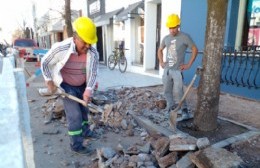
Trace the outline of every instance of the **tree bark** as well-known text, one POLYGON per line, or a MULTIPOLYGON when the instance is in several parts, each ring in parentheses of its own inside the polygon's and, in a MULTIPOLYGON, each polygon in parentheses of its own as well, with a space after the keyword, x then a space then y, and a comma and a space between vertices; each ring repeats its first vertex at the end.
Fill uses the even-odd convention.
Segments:
POLYGON ((73 31, 71 21, 71 0, 65 0, 65 22, 67 34, 68 37, 72 37, 73 35, 73 31))
POLYGON ((205 40, 205 47, 203 61, 203 73, 202 73, 198 88, 198 95, 197 108, 194 115, 194 124, 197 129, 201 131, 209 131, 213 130, 217 128, 217 119, 219 108, 220 83, 221 67, 221 63, 222 53, 224 41, 224 37, 226 22, 226 17, 228 0, 208 0, 207 2, 208 6, 206 31, 205 40))

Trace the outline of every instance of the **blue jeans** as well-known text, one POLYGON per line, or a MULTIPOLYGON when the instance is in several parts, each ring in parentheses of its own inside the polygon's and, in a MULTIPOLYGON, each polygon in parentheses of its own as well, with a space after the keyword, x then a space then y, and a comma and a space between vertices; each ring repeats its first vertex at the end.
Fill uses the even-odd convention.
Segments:
MULTIPOLYGON (((84 138, 87 134, 89 130, 88 119, 88 117, 89 109, 81 104, 77 102, 66 97, 63 100, 64 107, 68 126, 68 132, 70 139, 70 145, 72 150, 78 150, 82 148, 83 147, 82 145, 84 138)), ((61 86, 65 91, 67 93, 76 97, 80 99, 83 99, 83 94, 85 90, 86 85, 84 84, 80 86, 72 86, 66 83, 62 83, 61 86)))
MULTIPOLYGON (((179 103, 183 96, 183 77, 181 71, 172 69, 165 68, 164 71, 163 75, 162 80, 164 87, 164 95, 166 99, 167 103, 167 110, 171 110, 174 105, 179 103)), ((187 108, 187 105, 185 100, 182 105, 182 109, 187 108)))

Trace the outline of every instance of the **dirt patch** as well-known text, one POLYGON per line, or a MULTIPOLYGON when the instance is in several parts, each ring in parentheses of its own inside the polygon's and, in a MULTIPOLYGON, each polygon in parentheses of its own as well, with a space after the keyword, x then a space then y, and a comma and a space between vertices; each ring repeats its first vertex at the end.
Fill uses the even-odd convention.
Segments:
POLYGON ((178 123, 177 128, 182 131, 188 134, 197 138, 201 138, 206 137, 209 139, 211 145, 212 144, 213 144, 226 139, 243 133, 249 131, 249 130, 243 127, 233 123, 219 119, 218 120, 218 126, 216 130, 204 132, 202 131, 195 130, 192 125, 193 123, 193 119, 189 119, 191 120, 182 121, 178 123))

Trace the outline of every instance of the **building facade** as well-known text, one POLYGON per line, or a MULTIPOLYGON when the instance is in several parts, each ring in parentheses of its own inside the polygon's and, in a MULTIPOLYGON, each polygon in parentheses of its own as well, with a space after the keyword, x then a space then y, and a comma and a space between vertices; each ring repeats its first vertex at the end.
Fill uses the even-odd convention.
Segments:
MULTIPOLYGON (((206 28, 207 12, 207 0, 194 1, 184 0, 176 0, 172 1, 166 0, 160 0, 128 1, 128 4, 124 4, 120 1, 112 0, 106 0, 104 6, 105 11, 101 15, 91 16, 100 30, 102 31, 101 35, 101 41, 98 45, 102 45, 102 50, 99 50, 104 64, 107 64, 108 57, 121 41, 124 41, 125 48, 130 49, 125 52, 128 62, 127 71, 145 74, 157 77, 162 77, 163 70, 159 65, 157 57, 157 50, 163 37, 169 32, 165 24, 168 15, 172 13, 178 14, 181 19, 181 23, 180 30, 189 33, 199 49, 199 53, 193 65, 189 70, 184 72, 184 80, 187 85, 193 76, 197 66, 202 66, 202 61, 204 49, 206 28)), ((259 89, 260 83, 260 75, 258 75, 259 67, 257 60, 259 60, 259 52, 258 41, 259 37, 256 29, 258 28, 260 22, 253 22, 252 19, 257 20, 256 16, 259 11, 258 0, 229 0, 227 9, 226 28, 225 37, 223 46, 230 48, 234 51, 239 51, 237 55, 250 50, 251 45, 256 53, 252 56, 257 59, 244 59, 249 57, 242 54, 244 63, 237 65, 241 70, 233 74, 238 76, 229 76, 230 81, 221 85, 221 90, 230 93, 253 98, 260 99, 260 96, 256 97, 252 88, 259 89), (239 81, 234 82, 234 78, 246 78, 239 81), (249 40, 253 33, 253 42, 249 40), (249 65, 257 64, 254 67, 249 65), (253 60, 255 62, 249 62, 253 60), (254 69, 250 71, 248 69, 254 69), (255 74, 250 76, 250 74, 255 74)), ((189 60, 190 52, 186 53, 186 60, 189 60)), ((99 0, 92 0, 89 5, 99 0)), ((228 59, 237 60, 237 57, 228 59)), ((225 75, 232 72, 223 72, 225 75)))
MULTIPOLYGON (((99 38, 100 42, 97 45, 101 54, 101 61, 105 63, 109 55, 118 44, 124 40, 125 48, 130 49, 125 52, 128 62, 128 71, 154 74, 161 75, 162 71, 158 64, 157 55, 157 51, 162 37, 169 33, 165 25, 167 17, 170 13, 175 13, 179 15, 182 21, 180 30, 189 33, 199 48, 200 53, 203 53, 204 43, 206 28, 207 4, 207 0, 200 0, 199 2, 195 2, 187 0, 176 0, 172 1, 164 0, 150 0, 124 1, 124 4, 119 0, 87 0, 88 11, 89 9, 88 16, 94 20, 98 28, 99 38), (101 11, 99 13, 92 9, 95 7, 101 11)), ((258 11, 256 5, 258 0, 228 0, 227 23, 224 45, 238 47, 248 45, 248 35, 251 35, 254 29, 254 35, 257 36, 257 32, 254 28, 249 30, 249 26, 244 21, 248 14, 250 6, 251 4, 253 11, 258 11), (251 1, 254 1, 253 7, 251 1)), ((254 45, 258 45, 258 40, 254 40, 254 45)))
MULTIPOLYGON (((97 27, 98 41, 96 47, 100 54, 100 63, 106 65, 109 55, 113 53, 113 50, 121 44, 124 44, 124 48, 129 49, 125 53, 128 63, 127 71, 139 73, 157 77, 161 77, 163 70, 159 65, 157 57, 157 50, 163 37, 169 33, 165 23, 169 14, 174 13, 178 14, 181 19, 181 23, 180 30, 189 34, 196 44, 199 50, 198 56, 193 65, 188 71, 184 73, 186 83, 189 83, 194 73, 197 66, 201 66, 205 42, 207 7, 207 0, 194 1, 186 0, 176 0, 172 1, 166 0, 87 0, 82 2, 80 15, 87 16, 93 19, 97 27)), ((260 0, 228 0, 228 4, 226 24, 226 29, 224 42, 223 46, 233 47, 235 51, 244 47, 253 46, 255 50, 259 51, 259 32, 260 22, 259 17, 260 9, 259 4, 260 0)), ((62 29, 63 35, 57 34, 55 24, 59 28, 59 21, 49 23, 53 28, 46 32, 46 37, 50 36, 48 40, 52 43, 59 40, 61 35, 64 38, 66 38, 62 29)), ((186 60, 189 60, 190 53, 188 51, 186 55, 186 60)), ((258 75, 255 82, 260 83, 258 75)))

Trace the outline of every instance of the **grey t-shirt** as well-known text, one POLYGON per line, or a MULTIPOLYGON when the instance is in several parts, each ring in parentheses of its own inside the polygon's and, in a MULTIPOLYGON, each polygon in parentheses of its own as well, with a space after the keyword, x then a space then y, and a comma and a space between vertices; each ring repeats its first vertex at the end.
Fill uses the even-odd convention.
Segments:
POLYGON ((194 43, 190 36, 189 35, 182 32, 179 32, 176 36, 168 35, 164 37, 160 45, 161 49, 162 48, 166 47, 167 50, 166 55, 166 61, 167 63, 166 68, 179 69, 179 66, 184 63, 185 51, 189 48, 191 49, 194 44, 194 43))

